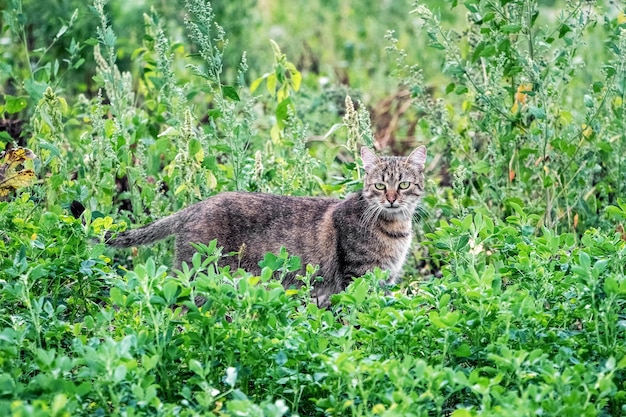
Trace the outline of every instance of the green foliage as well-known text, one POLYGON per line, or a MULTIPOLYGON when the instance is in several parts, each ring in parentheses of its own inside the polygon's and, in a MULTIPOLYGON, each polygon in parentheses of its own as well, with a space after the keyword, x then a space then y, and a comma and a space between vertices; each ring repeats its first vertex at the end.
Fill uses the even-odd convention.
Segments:
POLYGON ((70 0, 42 9, 37 2, 9 0, 2 3, 3 49, 0 67, 0 148, 19 157, 21 144, 34 151, 24 171, 11 162, 4 175, 28 172, 28 181, 10 186, 12 198, 0 202, 0 415, 421 416, 606 416, 626 413, 626 261, 624 147, 626 18, 623 11, 586 1, 549 6, 532 1, 450 1, 443 3, 372 2, 357 6, 344 2, 312 1, 226 2, 186 1, 182 13, 176 5, 95 0, 92 5, 70 0), (171 272, 169 244, 116 253, 101 243, 106 233, 143 224, 221 191, 241 189, 295 195, 343 195, 360 187, 359 147, 380 145, 380 122, 370 112, 399 85, 412 98, 406 107, 385 113, 410 140, 428 145, 427 188, 416 245, 401 285, 383 289, 387 271, 376 270, 354 280, 346 291, 332 297, 330 309, 319 309, 313 296, 315 266, 307 265, 299 287, 283 289, 279 278, 302 267, 299 259, 284 251, 264 256, 261 276, 215 266, 222 253, 216 242, 200 246, 190 265, 171 272))
POLYGON ((585 2, 570 2, 555 16, 542 16, 538 2, 513 1, 502 4, 478 2, 464 2, 468 21, 462 36, 457 29, 445 29, 437 15, 421 4, 411 11, 419 20, 427 36, 429 46, 439 52, 443 61, 442 73, 450 79, 444 93, 452 103, 461 99, 458 107, 430 98, 419 70, 409 64, 406 53, 397 47, 397 41, 391 35, 392 47, 400 63, 399 75, 405 77, 420 109, 425 115, 420 124, 446 152, 449 166, 462 199, 462 206, 488 207, 493 216, 504 219, 511 211, 507 201, 521 203, 541 215, 540 223, 554 230, 574 230, 581 224, 584 229, 601 221, 602 207, 614 203, 624 186, 621 156, 624 139, 623 83, 626 78, 623 56, 626 37, 621 20, 600 17, 601 6, 585 2), (604 44, 598 43, 598 35, 607 40, 604 44))

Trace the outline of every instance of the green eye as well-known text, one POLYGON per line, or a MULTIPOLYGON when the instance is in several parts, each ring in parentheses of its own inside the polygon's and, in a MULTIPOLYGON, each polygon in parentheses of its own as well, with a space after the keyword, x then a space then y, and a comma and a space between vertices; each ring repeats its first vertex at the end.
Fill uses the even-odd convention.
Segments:
POLYGON ((384 183, 375 183, 374 187, 378 190, 384 190, 386 187, 384 183))
POLYGON ((399 187, 399 189, 408 189, 410 186, 410 182, 409 182, 403 181, 405 182, 400 182, 399 187))

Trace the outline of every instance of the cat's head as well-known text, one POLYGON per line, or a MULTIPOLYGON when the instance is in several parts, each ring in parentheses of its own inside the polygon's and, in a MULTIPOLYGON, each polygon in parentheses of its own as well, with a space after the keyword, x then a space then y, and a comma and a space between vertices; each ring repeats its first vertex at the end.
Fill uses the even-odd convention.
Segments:
POLYGON ((379 157, 367 147, 361 148, 361 156, 365 171, 363 195, 370 203, 370 212, 369 217, 375 217, 382 216, 387 219, 402 218, 411 218, 424 192, 424 169, 426 157, 426 150, 425 146, 419 146, 407 157, 379 157))

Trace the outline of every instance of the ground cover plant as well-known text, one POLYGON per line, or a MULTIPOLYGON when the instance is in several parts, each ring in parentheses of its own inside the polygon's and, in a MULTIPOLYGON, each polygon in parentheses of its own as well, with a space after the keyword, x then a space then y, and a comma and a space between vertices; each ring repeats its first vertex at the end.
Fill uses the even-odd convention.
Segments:
POLYGON ((371 2, 361 7, 349 2, 307 1, 214 2, 187 0, 178 7, 171 4, 67 0, 42 11, 38 2, 6 0, 2 4, 2 52, 0 64, 0 414, 20 416, 120 415, 307 416, 617 416, 626 414, 626 244, 625 149, 626 21, 624 5, 591 1, 478 0, 435 2, 371 2), (311 303, 312 266, 299 289, 284 289, 273 273, 300 269, 300 260, 285 252, 266 255, 260 276, 215 267, 221 251, 215 244, 200 245, 191 265, 173 272, 168 244, 117 252, 103 245, 104 234, 139 226, 222 190, 249 190, 284 194, 342 196, 360 187, 361 164, 356 156, 361 145, 376 146, 386 153, 402 153, 420 143, 428 146, 427 193, 415 225, 417 238, 401 284, 388 290, 379 286, 386 272, 377 270, 357 279, 324 310, 311 303), (208 301, 199 308, 192 302, 198 294, 208 301))

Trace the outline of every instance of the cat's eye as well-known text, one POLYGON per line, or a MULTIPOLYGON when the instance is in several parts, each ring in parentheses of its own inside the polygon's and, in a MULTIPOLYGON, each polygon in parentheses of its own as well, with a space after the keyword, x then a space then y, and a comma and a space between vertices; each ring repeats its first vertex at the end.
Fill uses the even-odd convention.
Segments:
POLYGON ((384 183, 375 183, 374 186, 377 190, 385 190, 386 187, 384 183))
POLYGON ((410 186, 410 182, 404 181, 399 183, 399 189, 408 189, 410 186))

